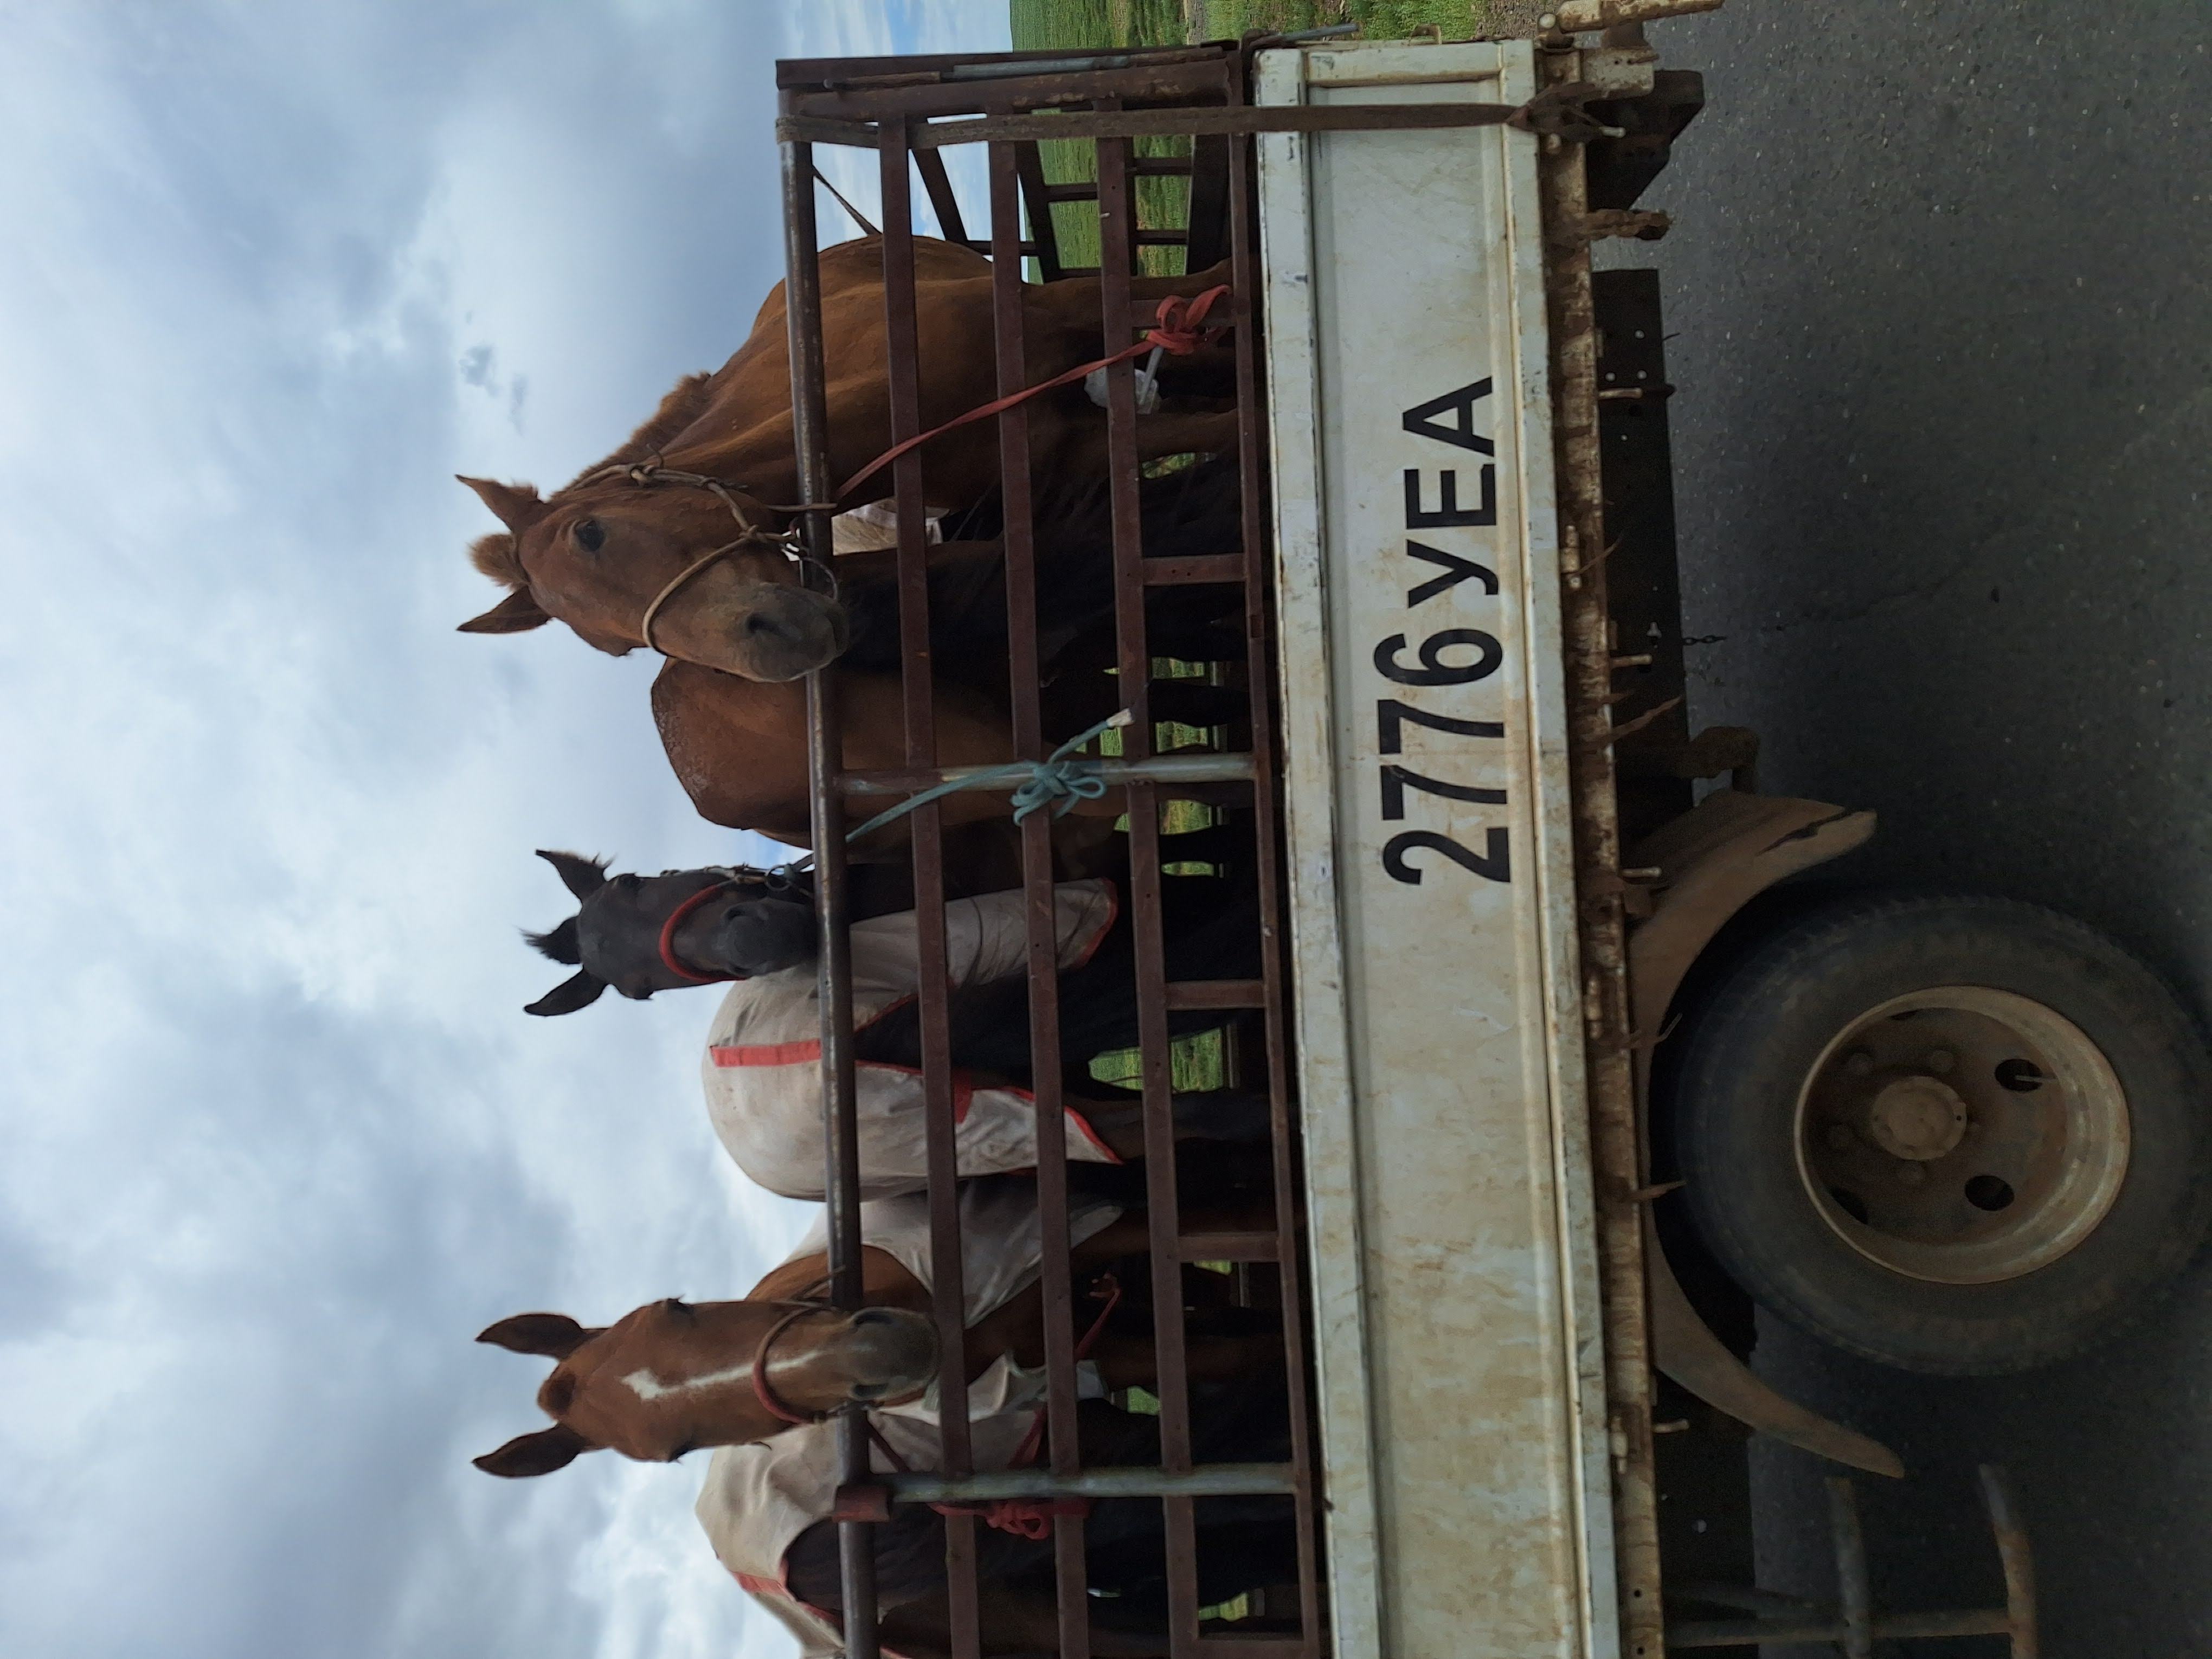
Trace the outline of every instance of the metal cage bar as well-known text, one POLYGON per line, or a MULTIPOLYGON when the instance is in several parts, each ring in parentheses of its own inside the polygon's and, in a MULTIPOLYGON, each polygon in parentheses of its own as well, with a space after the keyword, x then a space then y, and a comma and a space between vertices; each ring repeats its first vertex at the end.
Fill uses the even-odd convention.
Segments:
MULTIPOLYGON (((1056 918, 1050 821, 1037 814, 1023 825, 1021 850, 1025 896, 1025 945, 1037 1152, 1040 1236, 1048 1243, 1041 1273, 1048 1381, 1046 1450, 1054 1484, 1063 1486, 1081 1471, 1074 1374, 1073 1289, 1066 1246, 1070 1238, 1057 985, 1056 918)), ((1015 754, 1042 761, 1054 746, 1042 726, 1028 409, 1016 406, 998 416, 1009 633, 1009 668, 1015 754)), ((1021 187, 1025 170, 1014 146, 1000 144, 988 150, 998 391, 1004 396, 1020 390, 1027 380, 1021 262, 1021 187)), ((1084 1521, 1071 1515, 1054 1525, 1054 1554, 1059 1645, 1063 1659, 1087 1659, 1091 1647, 1084 1521)), ((1049 228, 1036 233, 1042 246, 1049 228)))
MULTIPOLYGON (((1139 247, 1198 242, 1232 258, 1242 545, 1147 567, 1139 526, 1139 448, 1133 365, 1117 364, 1105 378, 1117 681, 1135 721, 1122 730, 1123 753, 1095 767, 1128 805, 1128 915, 1133 945, 1160 1456, 1157 1468, 1085 1468, 1079 1441, 1075 1335, 1079 1291, 1070 1267, 1054 851, 1050 820, 1035 816, 1020 830, 1042 1237, 1047 1426, 1039 1466, 975 1473, 959 1385, 947 1383, 937 1470, 872 1473, 860 1419, 841 1428, 843 1478, 898 1502, 959 1505, 1077 1497, 1159 1502, 1166 1522, 1170 1651, 1180 1657, 1231 1649, 1258 1659, 1312 1659, 1321 1650, 1317 1493, 1308 1425, 1298 1162, 1291 1106, 1272 684, 1261 391, 1255 340, 1258 273, 1250 135, 1239 131, 1206 140, 1223 174, 1208 201, 1228 222, 1180 230, 1139 229, 1133 179, 1192 168, 1189 159, 1135 158, 1127 137, 1100 139, 1095 186, 1048 187, 1033 137, 989 142, 987 223, 962 204, 919 125, 935 115, 1000 117, 1071 104, 1109 116, 1133 102, 1213 109, 1243 103, 1244 54, 1211 48, 1085 65, 960 58, 907 74, 894 62, 783 65, 784 163, 795 426, 809 501, 830 498, 811 153, 799 116, 834 124, 839 137, 863 133, 878 152, 891 437, 901 441, 923 430, 912 222, 915 175, 951 238, 992 256, 995 375, 1002 396, 1029 384, 1022 260, 1033 255, 1047 282, 1064 275, 1050 213, 1054 199, 1097 199, 1102 252, 1097 301, 1109 351, 1151 323, 1155 301, 1132 303, 1139 247), (1275 1201, 1272 1228, 1208 1224, 1186 1236, 1178 1206, 1170 1012, 1257 1010, 1265 1034, 1256 1056, 1270 1098, 1275 1201), (1188 1262, 1244 1262, 1279 1288, 1292 1423, 1289 1464, 1194 1464, 1182 1278, 1188 1262), (1262 978, 1169 982, 1164 940, 1161 808, 1167 795, 1250 806, 1259 843, 1262 978), (1240 581, 1249 751, 1158 755, 1148 690, 1147 588, 1240 581), (1299 1520, 1297 1632, 1286 1635, 1279 1603, 1231 1640, 1200 1626, 1195 1504, 1224 1496, 1285 1498, 1299 1520)), ((817 863, 822 873, 823 1043, 833 1295, 856 1306, 860 1291, 850 969, 842 835, 845 795, 902 793, 975 774, 937 764, 921 453, 911 452, 893 466, 903 717, 899 770, 844 770, 832 673, 810 678, 817 863)), ((945 1377, 966 1376, 941 830, 936 805, 918 808, 911 823, 934 1304, 945 1377)), ((998 415, 1013 753, 1042 760, 1065 733, 1048 730, 1041 676, 1032 405, 998 415)), ((1093 1645, 1082 1518, 1054 1517, 1058 1652, 1083 1659, 1093 1645)), ((972 1513, 946 1515, 949 1651, 963 1656, 984 1651, 972 1513)), ((841 1523, 848 1652, 876 1659, 872 1522, 841 1523)), ((827 514, 805 518, 811 549, 829 557, 827 514)))
MULTIPOLYGON (((832 1305, 856 1309, 862 1302, 858 1146, 843 815, 837 781, 843 757, 834 674, 818 669, 805 678, 812 847, 817 878, 828 1255, 832 1305)), ((794 442, 805 500, 826 503, 834 489, 828 463, 824 356, 821 329, 811 146, 788 143, 781 147, 786 234, 787 335, 792 367, 794 442)), ((840 1522, 841 1577, 849 1659, 878 1659, 878 1604, 872 1523, 840 1522)), ((837 1429, 841 1481, 866 1480, 871 1460, 863 1424, 849 1417, 837 1429)), ((831 556, 832 536, 826 510, 801 514, 799 524, 810 555, 824 562, 831 556)))
MULTIPOLYGON (((1172 1244, 1180 1231, 1163 940, 1158 787, 1148 781, 1127 786, 1130 897, 1136 965, 1154 1333, 1162 1467, 1172 1474, 1191 1468, 1189 1407, 1179 1261, 1172 1244)), ((1108 370, 1108 478, 1113 508, 1115 588, 1120 685, 1135 723, 1124 729, 1124 753, 1137 760, 1151 758, 1153 744, 1138 493, 1139 469, 1133 364, 1124 361, 1108 370)), ((1108 139, 1097 143, 1103 331, 1118 340, 1131 313, 1131 278, 1135 262, 1134 211, 1127 140, 1108 139)), ((1183 1659, 1198 1639, 1194 1511, 1188 1498, 1165 1498, 1170 1654, 1183 1659)), ((1118 110, 1119 100, 1101 99, 1094 107, 1118 110)))
MULTIPOLYGON (((1315 1659, 1321 1650, 1323 1610, 1321 1606, 1318 1511, 1311 1436, 1303 1266, 1299 1249, 1301 1170, 1295 1141, 1289 1036, 1288 932, 1283 914, 1285 883, 1272 632, 1272 562, 1268 556, 1265 434, 1249 415, 1239 421, 1239 462, 1252 760, 1258 783, 1253 792, 1261 917, 1265 1067, 1268 1088, 1276 1202, 1275 1241, 1285 1356, 1298 1541, 1300 1657, 1315 1659)), ((1227 139, 1227 199, 1238 410, 1255 412, 1263 407, 1260 366, 1258 296, 1261 291, 1253 139, 1243 135, 1227 139)), ((1228 102, 1239 106, 1245 101, 1246 74, 1227 76, 1228 102)))
MULTIPOLYGON (((965 1294, 958 1192, 954 1096, 948 1026, 949 976, 946 951, 941 811, 933 802, 913 814, 910 844, 919 975, 920 1042, 923 1078, 933 1290, 941 1375, 940 1468, 947 1474, 964 1475, 973 1468, 966 1393, 965 1294)), ((880 122, 884 275, 891 438, 900 443, 922 432, 908 125, 900 118, 880 122)), ((923 459, 917 449, 893 464, 904 760, 912 767, 935 766, 934 668, 930 641, 923 459)), ((981 1651, 974 1517, 958 1513, 945 1516, 949 1632, 953 1659, 976 1659, 981 1651)))

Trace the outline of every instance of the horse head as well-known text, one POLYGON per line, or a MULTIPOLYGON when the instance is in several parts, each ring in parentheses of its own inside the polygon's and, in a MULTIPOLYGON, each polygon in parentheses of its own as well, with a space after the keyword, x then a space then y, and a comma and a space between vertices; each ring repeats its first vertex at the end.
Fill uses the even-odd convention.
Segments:
POLYGON ((579 912, 547 932, 525 935, 542 954, 579 972, 526 1009, 535 1015, 567 1014, 590 1004, 610 985, 632 1000, 645 1000, 659 990, 757 976, 811 962, 816 950, 814 908, 801 878, 741 868, 717 867, 665 872, 657 876, 609 875, 605 861, 540 849, 580 903, 579 912))
POLYGON ((794 1421, 811 1421, 848 1407, 892 1405, 919 1395, 937 1375, 938 1349, 933 1323, 926 1314, 886 1307, 841 1312, 810 1303, 734 1301, 693 1304, 671 1297, 636 1309, 607 1328, 586 1328, 563 1315, 531 1312, 501 1321, 482 1333, 477 1340, 556 1361, 537 1397, 555 1425, 518 1437, 473 1462, 487 1473, 510 1477, 540 1475, 564 1466, 583 1451, 606 1448, 638 1461, 673 1462, 694 1449, 766 1440, 794 1421))
POLYGON ((511 633, 562 620, 589 644, 614 655, 647 646, 669 656, 757 681, 790 681, 837 658, 848 638, 848 621, 836 599, 803 585, 803 568, 772 528, 775 516, 734 488, 684 483, 690 477, 646 465, 605 467, 544 500, 533 487, 462 477, 506 528, 477 539, 470 550, 477 569, 510 589, 507 599, 459 627, 465 633, 511 633))

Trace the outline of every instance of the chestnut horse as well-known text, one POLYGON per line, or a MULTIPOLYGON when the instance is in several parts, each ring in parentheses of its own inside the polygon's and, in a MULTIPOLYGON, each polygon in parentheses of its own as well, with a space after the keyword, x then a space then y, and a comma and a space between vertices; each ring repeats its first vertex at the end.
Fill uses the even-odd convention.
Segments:
MULTIPOLYGON (((864 1307, 854 1313, 837 1313, 810 1299, 828 1280, 827 1253, 804 1254, 775 1268, 740 1301, 690 1304, 673 1297, 643 1304, 605 1328, 585 1328, 562 1314, 525 1313, 494 1323, 477 1340, 556 1361, 537 1400, 556 1425, 520 1436, 474 1462, 487 1473, 510 1477, 544 1475, 590 1449, 609 1449, 637 1461, 674 1462, 697 1448, 756 1443, 848 1407, 881 1407, 913 1401, 939 1376, 931 1288, 889 1251, 870 1244, 863 1249, 864 1307)), ((1003 1355, 1026 1369, 1043 1364, 1045 1336, 1042 1287, 1034 1281, 968 1326, 969 1382, 980 1377, 1003 1355)), ((1186 1363, 1193 1382, 1228 1382, 1282 1362, 1279 1336, 1270 1333, 1196 1331, 1186 1341, 1186 1363)), ((1158 1377, 1152 1334, 1107 1324, 1089 1353, 1107 1389, 1151 1386, 1158 1377)), ((1070 1274, 1079 1285, 1150 1249, 1145 1216, 1120 1214, 1068 1252, 1070 1274)), ((1272 1204, 1263 1215, 1249 1208, 1184 1212, 1187 1231, 1272 1230, 1272 1204)))
MULTIPOLYGON (((714 1490, 731 1456, 777 1460, 776 1504, 767 1510, 743 1477, 699 1507, 719 1555, 758 1595, 780 1574, 809 1626, 837 1616, 837 1553, 820 1419, 847 1406, 884 1411, 871 1425, 893 1465, 934 1466, 932 1417, 897 1411, 939 1372, 930 1289, 929 1201, 919 1194, 862 1208, 864 1308, 842 1315, 811 1301, 827 1279, 827 1254, 806 1243, 737 1304, 653 1303, 598 1331, 555 1314, 524 1314, 493 1325, 478 1340, 556 1360, 538 1401, 556 1422, 475 1460, 488 1474, 538 1476, 603 1446, 641 1461, 674 1462, 696 1448, 720 1447, 707 1482, 714 1490)), ((980 1468, 1024 1463, 1036 1446, 1036 1369, 1043 1360, 1042 1247, 1032 1184, 1018 1176, 963 1186, 962 1220, 969 1408, 981 1407, 980 1468)), ((1216 1293, 1186 1288, 1194 1454, 1201 1462, 1281 1461, 1287 1419, 1267 1402, 1282 1364, 1279 1327, 1222 1303, 1216 1293)), ((943 1523, 926 1510, 901 1510, 878 1535, 886 1638, 909 1654, 943 1650, 943 1523)), ((1050 1544, 1021 1525, 983 1534, 986 1652, 1051 1650, 1050 1544)), ((1159 1506, 1129 1501, 1102 1504, 1089 1531, 1091 1564, 1141 1626, 1163 1624, 1159 1506)), ((1296 1573, 1292 1516, 1234 1500, 1200 1505, 1218 1597, 1296 1573)), ((1108 1203, 1071 1201, 1069 1273, 1079 1285, 1114 1264, 1141 1285, 1146 1230, 1108 1203)), ((1079 1345, 1097 1388, 1127 1388, 1153 1381, 1158 1368, 1146 1319, 1115 1326, 1111 1294, 1079 1345)), ((1086 1399, 1078 1414, 1084 1457, 1095 1463, 1152 1462, 1159 1454, 1152 1421, 1086 1399)), ((1099 1655, 1154 1655, 1156 1640, 1124 1622, 1092 1648, 1099 1655)), ((1193 1224, 1250 1224, 1254 1218, 1225 1216, 1193 1224)))
MULTIPOLYGON (((750 679, 790 680, 833 659, 842 644, 834 599, 801 585, 787 550, 771 532, 799 498, 781 284, 763 307, 749 339, 719 372, 683 380, 622 450, 546 500, 532 487, 464 478, 506 527, 471 547, 477 568, 511 589, 507 599, 462 629, 506 634, 561 620, 597 648, 619 654, 639 647, 750 679)), ((842 480, 890 446, 888 381, 890 353, 878 238, 834 246, 819 257, 830 469, 842 480)), ((917 379, 924 428, 945 423, 996 396, 992 264, 981 255, 944 242, 916 239, 917 379)), ((1035 384, 1102 355, 1097 278, 1024 286, 1025 370, 1035 384)), ((1073 385, 1032 402, 1031 447, 1040 477, 1104 477, 1104 416, 1073 385)), ((929 506, 950 510, 976 503, 998 483, 998 437, 991 422, 972 422, 921 448, 929 506)), ((1158 414, 1139 422, 1139 453, 1146 458, 1225 448, 1234 437, 1234 416, 1158 414)), ((1131 281, 1137 301, 1201 292, 1220 282, 1221 271, 1131 281)), ((890 474, 882 471, 841 504, 859 506, 888 493, 890 474)))
MULTIPOLYGON (((802 846, 810 824, 804 685, 747 679, 672 658, 654 682, 651 700, 665 754, 695 805, 708 820, 802 846)), ((939 765, 996 764, 1011 757, 1005 564, 1000 541, 951 542, 932 550, 928 579, 933 717, 939 765)), ((1038 647, 1048 678, 1042 710, 1048 736, 1084 731, 1128 700, 1117 678, 1081 661, 1113 623, 1112 521, 1104 490, 1052 491, 1036 536, 1038 647)), ((848 770, 898 769, 906 764, 896 571, 890 555, 872 552, 843 557, 837 677, 848 770)), ((1217 553, 1238 544, 1242 502, 1234 466, 1208 463, 1183 474, 1142 481, 1138 502, 1146 556, 1168 557, 1217 553)), ((1179 586, 1148 590, 1147 630, 1154 654, 1198 659, 1243 654, 1243 641, 1210 620, 1235 604, 1234 590, 1179 586)), ((1239 699, 1188 679, 1153 682, 1147 708, 1152 718, 1206 726, 1233 717, 1239 699)), ((967 791, 940 804, 940 821, 949 828, 1006 818, 1001 796, 967 791)), ((910 828, 903 820, 871 837, 866 851, 879 858, 903 845, 910 828)), ((1121 811, 1118 799, 1085 808, 1088 816, 1110 819, 1121 811)), ((864 817, 887 802, 853 796, 848 806, 864 817)), ((1018 866, 999 861, 991 867, 1006 882, 1018 880, 1018 866)))

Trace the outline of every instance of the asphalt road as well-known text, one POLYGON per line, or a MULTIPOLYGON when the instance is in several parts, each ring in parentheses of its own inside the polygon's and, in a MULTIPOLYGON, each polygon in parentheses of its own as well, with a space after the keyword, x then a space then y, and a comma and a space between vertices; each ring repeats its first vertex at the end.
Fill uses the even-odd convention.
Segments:
MULTIPOLYGON (((1883 828, 1856 874, 1949 883, 2056 905, 2107 930, 2169 975, 2201 1015, 2212 1010, 2212 9, 2196 0, 2098 5, 1733 0, 1723 13, 1653 30, 1670 64, 1706 71, 1709 106, 1644 203, 1675 212, 1673 236, 1633 255, 1665 272, 1687 633, 1693 720, 1754 726, 1766 738, 1762 787, 1878 810, 1883 828)), ((1916 1471, 1909 1487, 1866 1492, 1878 1593, 1891 1606, 1954 1606, 1996 1595, 1996 1568, 1971 1491, 1974 1463, 1993 1458, 2014 1471, 2039 1548, 2048 1659, 2163 1659, 2212 1654, 2212 1272, 2203 1264, 2132 1337, 2043 1373, 1989 1383, 1921 1380, 1839 1358, 1767 1321, 1759 1364, 1779 1386, 1888 1440, 1916 1471)), ((1786 1449, 1758 1460, 1766 1577, 1775 1587, 1820 1589, 1826 1546, 1816 1467, 1786 1449)), ((1995 1653, 1986 1643, 1914 1645, 1915 1659, 1995 1653)))

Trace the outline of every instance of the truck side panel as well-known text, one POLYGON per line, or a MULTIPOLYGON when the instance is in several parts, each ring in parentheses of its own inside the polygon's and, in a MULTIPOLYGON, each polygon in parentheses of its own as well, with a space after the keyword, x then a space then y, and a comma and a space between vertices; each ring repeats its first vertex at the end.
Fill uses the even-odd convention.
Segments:
MULTIPOLYGON (((1574 911, 1544 302, 1534 137, 1493 127, 1269 136, 1261 142, 1292 902, 1332 1588, 1339 1654, 1610 1659, 1618 1644, 1574 911)), ((1535 87, 1527 45, 1272 52, 1261 59, 1260 102, 1522 102, 1535 87)))

